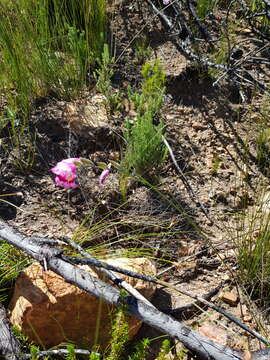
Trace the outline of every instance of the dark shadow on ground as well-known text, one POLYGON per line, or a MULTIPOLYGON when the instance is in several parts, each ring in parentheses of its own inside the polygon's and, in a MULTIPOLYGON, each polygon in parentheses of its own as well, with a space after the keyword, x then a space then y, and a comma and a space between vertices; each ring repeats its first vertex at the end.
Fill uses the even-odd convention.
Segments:
MULTIPOLYGON (((168 77, 167 82, 167 93, 171 95, 172 99, 175 104, 180 104, 186 106, 191 106, 196 108, 200 108, 204 106, 206 99, 219 101, 220 96, 221 92, 220 86, 213 86, 214 81, 212 77, 208 74, 206 70, 194 67, 187 67, 180 75, 168 77)), ((235 86, 226 84, 226 88, 227 96, 228 100, 235 104, 238 104, 240 100, 239 89, 235 86)), ((224 88, 222 91, 224 92, 224 88)))
POLYGON ((15 218, 17 213, 17 207, 18 207, 22 204, 23 200, 23 195, 18 188, 2 180, 0 183, 0 218, 7 221, 15 218))

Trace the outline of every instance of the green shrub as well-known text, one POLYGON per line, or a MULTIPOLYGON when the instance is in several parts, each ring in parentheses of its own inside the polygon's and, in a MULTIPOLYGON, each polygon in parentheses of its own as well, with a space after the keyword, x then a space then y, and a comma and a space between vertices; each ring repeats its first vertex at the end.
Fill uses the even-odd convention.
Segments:
POLYGON ((121 165, 121 169, 124 180, 127 175, 134 174, 140 176, 148 176, 152 169, 161 165, 165 159, 166 149, 163 143, 163 137, 164 123, 160 120, 158 125, 154 125, 154 118, 158 113, 163 103, 165 88, 165 75, 158 60, 153 63, 155 64, 146 63, 142 69, 143 80, 141 93, 133 92, 129 89, 129 98, 134 103, 137 115, 136 120, 132 121, 129 119, 126 120, 126 131, 125 136, 126 144, 126 150, 121 165))

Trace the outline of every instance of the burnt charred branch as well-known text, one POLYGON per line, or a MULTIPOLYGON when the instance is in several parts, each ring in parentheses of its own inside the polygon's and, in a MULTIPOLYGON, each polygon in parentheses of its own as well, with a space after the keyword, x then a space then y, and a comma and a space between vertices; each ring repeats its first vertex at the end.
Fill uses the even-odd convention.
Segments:
MULTIPOLYGON (((133 296, 121 296, 119 290, 91 275, 91 274, 68 262, 63 259, 63 251, 38 241, 36 242, 32 239, 25 236, 17 230, 0 220, 0 239, 9 243, 32 257, 42 264, 46 263, 46 267, 61 276, 68 282, 117 307, 122 306, 124 301, 127 311, 149 325, 157 329, 175 339, 178 339, 188 349, 195 354, 201 359, 224 360, 238 360, 243 358, 244 354, 240 352, 214 342, 196 332, 174 319, 170 316, 163 313, 141 300, 137 299, 133 296)), ((255 359, 263 359, 266 357, 261 357, 257 352, 255 359)), ((263 356, 265 356, 265 350, 264 351, 263 356)))
POLYGON ((16 338, 12 332, 11 329, 4 306, 0 303, 0 359, 12 360, 16 360, 19 359, 21 352, 19 341, 16 338))
POLYGON ((194 21, 203 37, 206 41, 210 43, 213 40, 212 37, 207 28, 200 20, 193 5, 192 0, 187 0, 187 4, 190 14, 191 14, 194 21))
MULTIPOLYGON (((263 93, 269 93, 268 83, 258 79, 263 72, 261 66, 270 66, 268 57, 263 56, 259 53, 263 46, 269 47, 269 26, 265 26, 265 21, 269 21, 270 9, 269 0, 262 0, 262 8, 255 12, 242 0, 231 0, 225 12, 224 19, 217 21, 213 14, 211 19, 200 19, 196 11, 196 7, 193 0, 185 0, 171 1, 170 5, 160 9, 154 4, 154 0, 147 0, 155 15, 159 16, 171 39, 180 53, 188 59, 191 63, 204 69, 213 68, 218 70, 216 76, 217 78, 213 85, 218 86, 221 79, 225 80, 234 85, 240 89, 256 89, 263 93), (250 32, 256 35, 259 39, 263 41, 263 45, 252 38, 247 38, 251 45, 252 53, 245 51, 245 48, 239 49, 234 48, 229 29, 233 11, 237 11, 243 18, 246 23, 250 28, 250 32), (226 40, 226 55, 221 63, 215 62, 208 57, 208 52, 214 50, 218 51, 220 45, 218 41, 221 37, 226 40), (249 70, 252 65, 252 71, 249 70), (200 35, 203 39, 199 39, 200 35)), ((242 95, 242 102, 246 98, 242 95)))
MULTIPOLYGON (((62 359, 64 355, 65 356, 67 357, 67 356, 69 353, 70 352, 66 349, 55 349, 53 350, 39 351, 36 353, 36 357, 39 359, 40 358, 47 358, 50 356, 58 357, 62 359)), ((102 359, 102 358, 101 354, 91 351, 83 349, 74 349, 74 353, 77 355, 89 356, 92 354, 93 354, 100 359, 102 359)), ((32 359, 34 355, 30 354, 22 354, 24 355, 20 356, 20 359, 32 359)))

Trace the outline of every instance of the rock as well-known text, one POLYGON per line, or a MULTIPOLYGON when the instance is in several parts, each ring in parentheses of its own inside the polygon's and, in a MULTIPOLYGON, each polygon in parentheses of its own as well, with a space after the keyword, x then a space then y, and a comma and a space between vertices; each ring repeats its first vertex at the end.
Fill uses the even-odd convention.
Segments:
POLYGON ((252 322, 253 319, 251 315, 247 315, 243 317, 244 322, 252 322))
POLYGON ((85 104, 83 104, 76 102, 71 102, 66 104, 63 111, 63 115, 64 121, 68 123, 71 129, 76 133, 80 133, 85 130, 85 126, 95 129, 96 128, 105 128, 109 126, 109 122, 105 103, 107 99, 102 95, 95 95, 90 98, 85 104))
POLYGON ((218 343, 223 345, 227 345, 228 339, 228 335, 225 330, 222 329, 210 324, 211 323, 206 323, 197 329, 197 330, 200 334, 205 336, 211 340, 218 343))
POLYGON ((85 106, 84 111, 84 117, 86 121, 86 123, 92 127, 96 128, 99 127, 108 127, 108 121, 109 123, 106 107, 106 97, 102 95, 96 95, 94 96, 93 96, 90 102, 85 106))
MULTIPOLYGON (((66 282, 63 278, 51 271, 44 271, 40 264, 34 263, 23 271, 19 276, 16 281, 14 293, 9 307, 10 311, 10 320, 12 324, 20 329, 22 333, 28 336, 29 340, 42 345, 43 347, 48 348, 55 346, 63 342, 71 342, 81 346, 91 347, 94 343, 98 322, 100 319, 100 325, 97 332, 99 336, 98 343, 104 348, 110 339, 110 332, 112 321, 112 313, 113 307, 77 287, 66 282)), ((153 263, 149 260, 145 258, 130 259, 124 258, 105 260, 109 264, 142 273, 152 276, 156 276, 156 269, 153 263)), ((129 283, 149 300, 155 291, 155 285, 132 278, 125 278, 129 283)), ((142 322, 133 317, 129 317, 129 334, 130 338, 136 334, 142 322)), ((87 266, 81 266, 94 276, 98 275, 87 266)))
POLYGON ((239 299, 237 293, 236 293, 233 291, 226 291, 228 292, 223 292, 220 296, 221 299, 226 303, 232 306, 236 306, 238 302, 239 299))

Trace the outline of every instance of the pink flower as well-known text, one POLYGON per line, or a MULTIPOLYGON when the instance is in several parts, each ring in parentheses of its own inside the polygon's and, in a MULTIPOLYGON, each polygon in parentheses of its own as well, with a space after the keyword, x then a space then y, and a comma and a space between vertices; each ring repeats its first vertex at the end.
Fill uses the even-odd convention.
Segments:
POLYGON ((99 178, 99 184, 102 185, 105 181, 108 176, 109 176, 110 172, 110 166, 109 164, 108 168, 104 169, 101 174, 99 178))
POLYGON ((166 5, 168 5, 169 4, 171 0, 163 0, 163 4, 166 5))
POLYGON ((77 178, 76 174, 77 166, 81 163, 81 159, 79 158, 69 158, 61 161, 57 163, 55 167, 53 167, 50 171, 57 175, 55 179, 55 183, 60 186, 66 188, 76 188, 77 186, 75 182, 76 178, 77 178))

